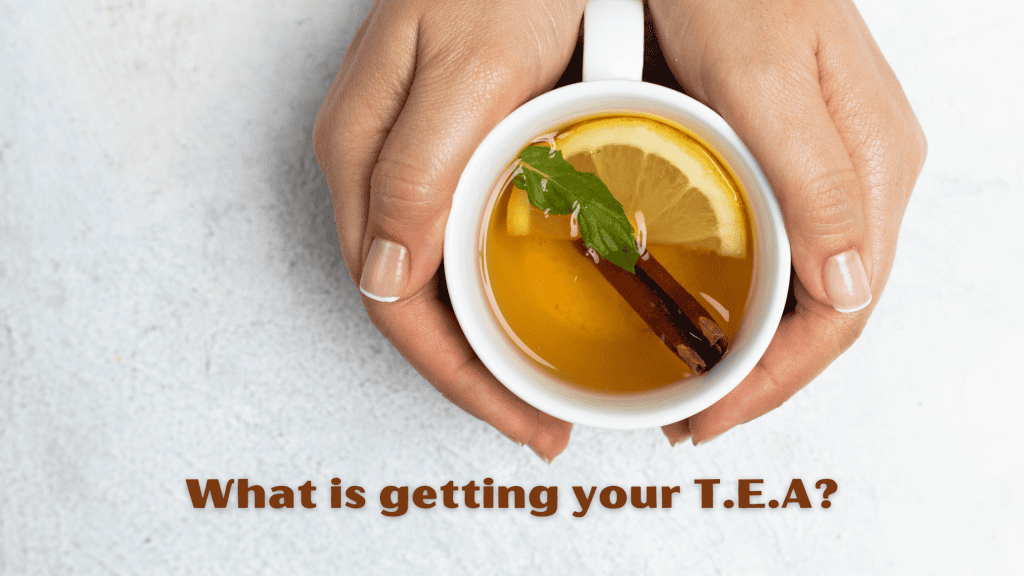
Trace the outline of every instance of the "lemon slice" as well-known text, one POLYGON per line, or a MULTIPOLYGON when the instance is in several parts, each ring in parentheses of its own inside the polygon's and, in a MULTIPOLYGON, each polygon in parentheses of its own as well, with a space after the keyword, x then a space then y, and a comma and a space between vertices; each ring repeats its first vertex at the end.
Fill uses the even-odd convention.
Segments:
POLYGON ((508 234, 512 236, 540 236, 559 239, 570 239, 572 230, 571 219, 570 215, 552 215, 544 213, 531 204, 526 191, 513 187, 508 204, 506 225, 508 234))
MULTIPOLYGON (((743 258, 746 253, 746 237, 745 218, 740 196, 725 171, 704 146, 677 130, 653 120, 635 117, 614 117, 594 120, 580 124, 556 139, 556 147, 577 170, 596 173, 622 205, 634 229, 639 229, 634 215, 641 212, 646 227, 648 244, 683 244, 691 247, 711 249, 724 256, 743 258)), ((508 213, 508 230, 511 235, 534 234, 569 237, 568 216, 548 216, 530 205, 525 192, 514 190, 522 195, 510 198, 508 213)))

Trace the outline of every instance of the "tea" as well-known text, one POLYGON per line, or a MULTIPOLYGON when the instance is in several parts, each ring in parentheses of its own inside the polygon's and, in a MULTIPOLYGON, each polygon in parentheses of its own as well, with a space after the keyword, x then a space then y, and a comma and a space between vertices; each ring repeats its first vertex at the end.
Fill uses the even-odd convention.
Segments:
MULTIPOLYGON (((583 388, 610 393, 640 392, 665 386, 693 374, 691 369, 651 326, 651 319, 642 317, 636 302, 629 302, 613 278, 632 280, 625 271, 609 272, 609 265, 583 246, 574 216, 548 214, 531 205, 527 193, 513 184, 515 164, 507 172, 485 229, 483 269, 494 313, 510 338, 528 356, 558 378, 583 388)), ((638 272, 656 262, 703 307, 730 341, 742 322, 753 270, 750 217, 737 179, 711 149, 683 130, 653 117, 619 115, 585 119, 537 139, 558 151, 576 170, 596 174, 623 208, 636 237, 640 258, 638 272)))

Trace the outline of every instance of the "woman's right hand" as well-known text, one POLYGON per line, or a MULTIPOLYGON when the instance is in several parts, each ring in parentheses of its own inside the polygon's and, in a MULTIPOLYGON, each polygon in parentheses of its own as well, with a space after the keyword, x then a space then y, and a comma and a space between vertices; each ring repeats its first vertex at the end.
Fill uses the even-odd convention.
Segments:
POLYGON ((503 387, 475 356, 450 310, 438 300, 437 274, 442 256, 443 236, 454 190, 468 159, 487 133, 505 116, 526 101, 552 88, 565 68, 577 42, 585 1, 507 0, 485 3, 462 0, 379 1, 360 27, 316 119, 313 138, 317 158, 331 191, 342 253, 353 280, 359 284, 370 319, 412 365, 448 399, 519 444, 527 444, 546 462, 558 455, 568 443, 571 425, 536 410, 503 387))

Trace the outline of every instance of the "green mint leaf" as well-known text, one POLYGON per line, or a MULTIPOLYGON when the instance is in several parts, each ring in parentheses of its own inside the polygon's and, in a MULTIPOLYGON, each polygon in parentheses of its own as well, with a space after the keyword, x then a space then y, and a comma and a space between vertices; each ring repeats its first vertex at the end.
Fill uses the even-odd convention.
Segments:
POLYGON ((525 191, 532 205, 553 214, 571 214, 578 202, 577 222, 584 243, 595 250, 600 256, 630 272, 635 274, 635 264, 639 256, 635 244, 632 228, 622 206, 597 175, 578 171, 563 158, 561 151, 551 149, 547 146, 529 146, 520 154, 522 172, 513 179, 516 187, 525 191))

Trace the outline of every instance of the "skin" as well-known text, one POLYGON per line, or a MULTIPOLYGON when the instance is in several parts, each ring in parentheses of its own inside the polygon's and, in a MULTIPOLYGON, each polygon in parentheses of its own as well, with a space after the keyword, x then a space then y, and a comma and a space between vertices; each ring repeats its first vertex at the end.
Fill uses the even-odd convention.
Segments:
MULTIPOLYGON (((686 92, 719 112, 737 131, 763 167, 779 199, 792 242, 797 310, 786 318, 757 368, 733 392, 701 413, 662 429, 673 445, 689 437, 698 444, 776 408, 814 378, 858 338, 874 306, 849 315, 834 311, 825 292, 822 271, 826 258, 853 247, 861 251, 876 303, 891 269, 901 219, 925 157, 925 138, 899 85, 852 4, 843 0, 701 1, 652 1, 648 3, 666 60, 686 92)), ((567 447, 571 425, 529 406, 502 386, 474 355, 452 314, 437 298, 444 228, 457 180, 476 146, 501 119, 524 102, 550 89, 564 70, 576 44, 585 1, 518 0, 483 3, 460 0, 378 1, 357 33, 317 117, 313 137, 316 154, 332 194, 341 247, 348 268, 357 284, 374 237, 396 241, 409 249, 410 272, 401 300, 387 304, 363 297, 370 318, 406 359, 448 399, 549 462, 567 447)))
POLYGON ((697 445, 775 409, 810 382, 859 337, 887 281, 894 259, 899 229, 909 198, 926 156, 926 139, 905 95, 852 2, 841 0, 731 0, 674 2, 655 0, 649 3, 657 33, 670 68, 687 92, 721 114, 742 138, 764 170, 780 202, 791 243, 797 305, 794 313, 784 318, 770 346, 751 374, 722 400, 688 420, 662 428, 674 444, 690 436, 697 445), (826 259, 851 248, 859 249, 871 285, 874 302, 863 310, 845 315, 832 309, 824 287, 823 270, 826 259))

